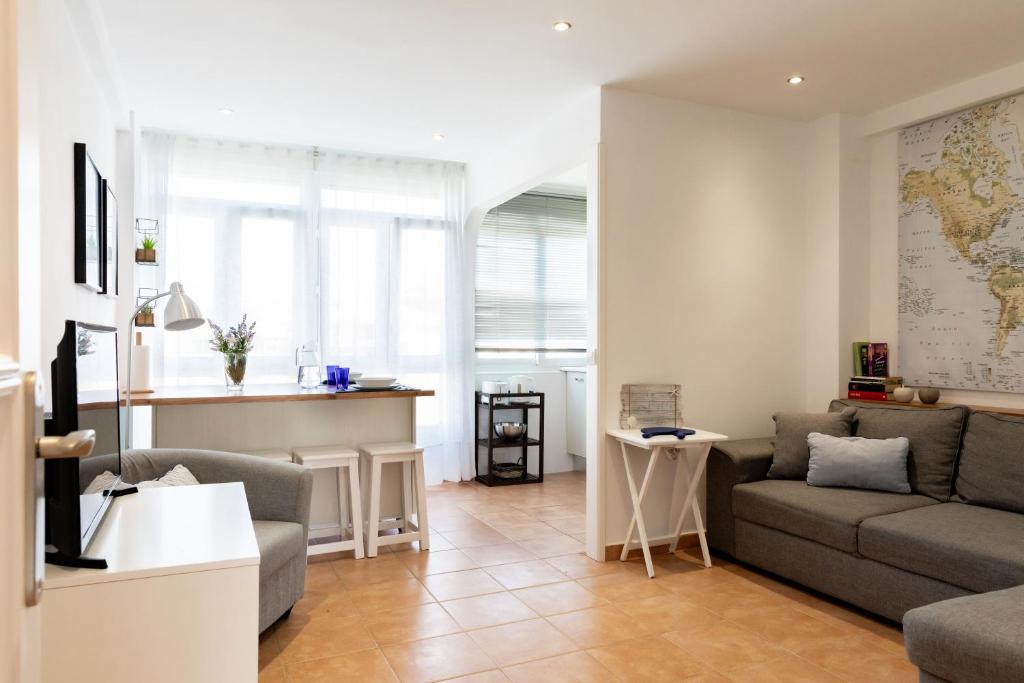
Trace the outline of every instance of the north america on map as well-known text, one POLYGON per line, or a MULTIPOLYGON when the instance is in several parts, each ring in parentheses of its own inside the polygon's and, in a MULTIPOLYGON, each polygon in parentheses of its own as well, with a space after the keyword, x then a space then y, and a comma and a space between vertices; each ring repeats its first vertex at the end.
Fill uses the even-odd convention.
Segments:
POLYGON ((1021 131, 1024 126, 1024 97, 1013 96, 905 129, 899 134, 899 370, 908 385, 1004 391, 1024 391, 1024 161, 1021 131))

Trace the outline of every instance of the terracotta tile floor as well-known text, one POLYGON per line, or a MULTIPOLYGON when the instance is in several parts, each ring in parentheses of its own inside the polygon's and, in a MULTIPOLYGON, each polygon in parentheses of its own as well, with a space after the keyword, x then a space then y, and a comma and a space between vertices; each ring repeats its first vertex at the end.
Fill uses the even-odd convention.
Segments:
POLYGON ((917 681, 916 668, 905 659, 900 631, 896 626, 718 557, 713 568, 705 570, 692 551, 655 555, 657 578, 648 580, 641 561, 596 563, 583 555, 584 476, 576 473, 548 476, 544 484, 490 489, 475 483, 447 484, 430 489, 431 551, 421 552, 414 546, 388 546, 375 559, 353 560, 350 553, 320 557, 308 567, 306 593, 289 618, 270 628, 260 639, 260 680, 290 683, 459 680, 467 683, 589 681, 787 682, 812 681, 917 681))

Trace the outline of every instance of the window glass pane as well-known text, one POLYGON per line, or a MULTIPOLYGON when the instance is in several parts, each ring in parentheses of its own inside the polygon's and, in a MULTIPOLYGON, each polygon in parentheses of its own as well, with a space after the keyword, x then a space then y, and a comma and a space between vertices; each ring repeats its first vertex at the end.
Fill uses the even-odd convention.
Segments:
POLYGON ((387 280, 387 263, 385 259, 386 227, 370 225, 351 226, 334 224, 326 226, 322 231, 323 279, 322 290, 322 333, 325 362, 349 367, 354 370, 369 374, 386 372, 386 347, 382 345, 386 311, 383 287, 387 280))
POLYGON ((268 380, 283 381, 292 378, 293 373, 295 342, 294 289, 295 221, 280 218, 246 217, 241 222, 241 237, 238 245, 241 257, 240 264, 240 297, 237 312, 225 322, 234 326, 244 313, 250 322, 255 321, 257 325, 254 350, 249 359, 249 371, 268 380))
POLYGON ((438 196, 407 195, 393 192, 345 189, 327 187, 322 190, 321 195, 322 206, 327 209, 338 209, 361 212, 369 212, 400 216, 438 217, 443 215, 443 200, 438 196))
POLYGON ((581 349, 586 347, 586 201, 582 199, 527 193, 493 209, 483 220, 477 244, 475 329, 476 345, 483 353, 494 353, 493 349, 581 349))
MULTIPOLYGON (((211 216, 169 215, 163 241, 163 256, 166 270, 165 283, 180 282, 185 286, 187 294, 196 301, 206 316, 216 315, 217 310, 214 306, 218 298, 215 263, 216 258, 215 223, 211 216)), ((204 383, 219 372, 218 361, 209 350, 209 330, 206 325, 192 330, 160 335, 154 343, 162 344, 164 353, 163 382, 169 384, 191 384, 204 383)), ((157 302, 158 308, 163 302, 157 302)))
POLYGON ((301 199, 301 187, 293 183, 275 183, 246 180, 187 176, 172 176, 169 182, 169 194, 179 198, 194 198, 213 199, 254 204, 299 206, 301 199))
POLYGON ((418 357, 429 357, 435 362, 439 361, 442 351, 444 315, 445 245, 443 230, 430 228, 403 228, 400 237, 398 310, 398 354, 409 362, 418 357))

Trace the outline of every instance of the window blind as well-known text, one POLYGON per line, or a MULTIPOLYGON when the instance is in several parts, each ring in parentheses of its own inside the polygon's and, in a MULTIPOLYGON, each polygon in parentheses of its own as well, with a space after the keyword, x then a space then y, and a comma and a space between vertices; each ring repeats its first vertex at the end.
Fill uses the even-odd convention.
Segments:
POLYGON ((475 282, 475 343, 477 351, 584 351, 586 347, 586 199, 528 193, 519 196, 491 210, 483 220, 478 237, 475 282))

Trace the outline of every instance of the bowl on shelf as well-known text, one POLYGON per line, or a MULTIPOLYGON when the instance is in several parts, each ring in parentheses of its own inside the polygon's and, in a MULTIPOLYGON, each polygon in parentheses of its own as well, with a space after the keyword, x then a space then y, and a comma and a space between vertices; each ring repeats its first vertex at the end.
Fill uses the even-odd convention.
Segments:
POLYGON ((499 440, 509 442, 522 440, 526 433, 527 427, 526 423, 514 422, 496 422, 493 426, 495 435, 499 440))
POLYGON ((912 401, 915 395, 915 389, 908 387, 896 387, 893 393, 893 397, 895 401, 903 403, 908 403, 912 401))
POLYGON ((373 389, 382 389, 389 388, 395 384, 397 378, 391 377, 363 377, 361 376, 355 381, 359 387, 373 389))

